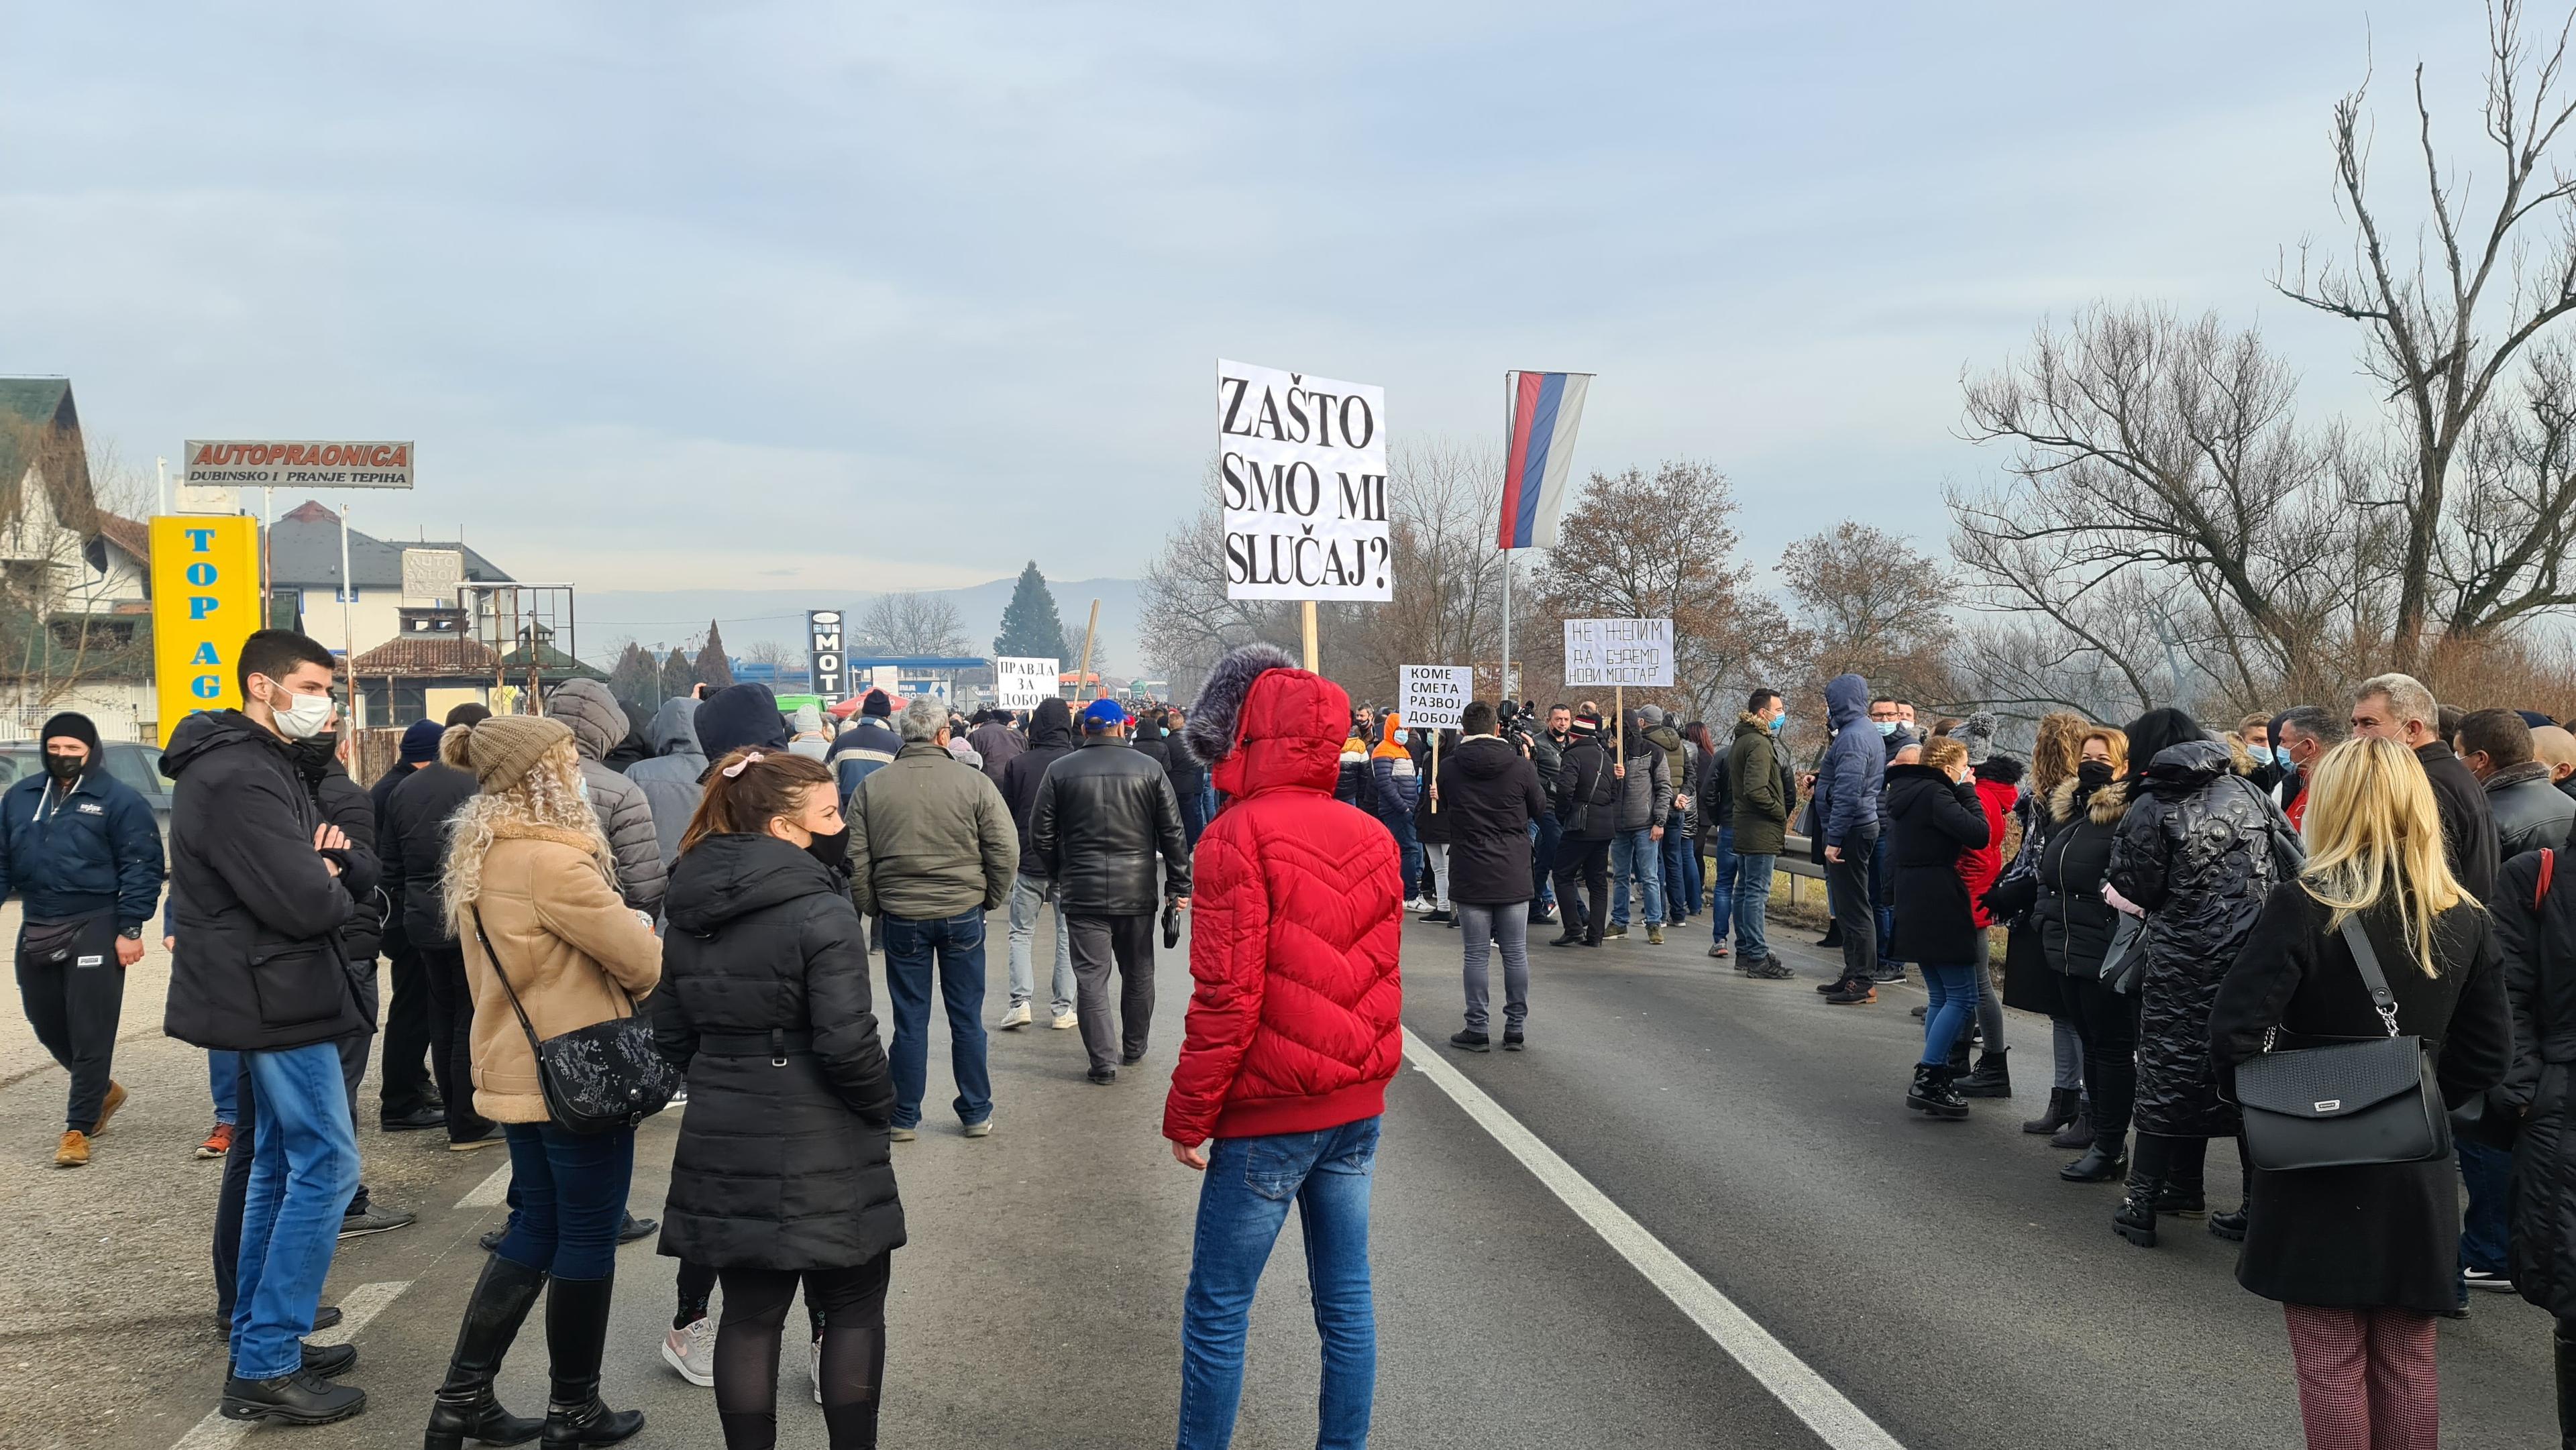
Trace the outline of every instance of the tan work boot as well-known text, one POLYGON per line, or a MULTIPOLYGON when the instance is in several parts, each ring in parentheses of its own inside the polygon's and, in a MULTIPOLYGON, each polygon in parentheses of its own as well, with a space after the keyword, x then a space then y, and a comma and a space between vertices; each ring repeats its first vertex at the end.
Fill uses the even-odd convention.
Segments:
POLYGON ((88 1136, 77 1130, 67 1130, 62 1134, 55 1160, 56 1168, 74 1168, 88 1165, 91 1157, 90 1142, 88 1136))
POLYGON ((1650 924, 1647 928, 1647 942, 1651 945, 1660 945, 1665 944, 1662 929, 1659 924, 1650 924))
POLYGON ((122 1085, 111 1080, 110 1086, 103 1100, 99 1114, 89 1134, 93 1137, 103 1133, 112 1117, 128 1101, 129 1093, 122 1085))

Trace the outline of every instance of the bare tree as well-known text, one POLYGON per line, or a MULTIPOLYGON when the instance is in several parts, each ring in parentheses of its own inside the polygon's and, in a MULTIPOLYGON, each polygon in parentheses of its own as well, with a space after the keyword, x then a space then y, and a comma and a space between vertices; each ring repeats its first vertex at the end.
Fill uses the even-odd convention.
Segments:
MULTIPOLYGON (((1565 618, 1671 618, 1674 626, 1676 691, 1693 712, 1727 718, 1723 701, 1784 664, 1793 629, 1779 606, 1752 588, 1752 568, 1736 560, 1735 504, 1728 479, 1711 464, 1685 460, 1663 462, 1652 475, 1633 467, 1615 475, 1595 473, 1561 519, 1558 544, 1539 567, 1534 583, 1539 605, 1531 624, 1552 630, 1565 618)), ((1561 681, 1561 644, 1544 651, 1557 661, 1561 681)))
POLYGON ((1861 673, 1877 685, 1928 705, 1952 702, 1956 693, 1946 657, 1955 587, 1945 565, 1914 546, 1910 539, 1878 526, 1846 519, 1834 527, 1793 542, 1784 552, 1779 568, 1800 628, 1798 650, 1810 667, 1803 685, 1811 698, 1821 695, 1823 682, 1841 673, 1861 673))
POLYGON ((868 608, 860 623, 860 635, 869 650, 889 655, 956 656, 968 650, 962 617, 955 603, 944 596, 916 591, 905 591, 879 596, 868 608))
POLYGON ((2272 279, 2284 296, 2363 325, 2362 366, 2385 386, 2396 437, 2355 491, 2353 503, 2383 518, 2395 544, 2390 643, 2400 666, 2419 670, 2438 637, 2478 638, 2536 613, 2576 604, 2561 569, 2569 506, 2576 498, 2564 449, 2570 375, 2550 324, 2576 308, 2576 174, 2559 145, 2576 107, 2564 84, 2572 15, 2550 43, 2528 41, 2520 0, 2497 0, 2489 6, 2484 130, 2502 162, 2490 204, 2472 213, 2468 178, 2443 170, 2420 61, 2414 72, 2415 129, 2434 245, 2393 243, 2368 179, 2373 132, 2365 106, 2369 81, 2337 102, 2331 128, 2338 206, 2354 235, 2348 260, 2322 261, 2303 243, 2295 269, 2285 262, 2272 279))
MULTIPOLYGON (((1140 640, 1148 666, 1168 679, 1175 699, 1193 700, 1208 669, 1225 653, 1248 642, 1266 641, 1295 650, 1302 634, 1297 604, 1283 601, 1229 599, 1220 544, 1223 534, 1217 459, 1211 457, 1203 473, 1200 508, 1170 531, 1143 576, 1140 609, 1140 640)), ((1364 613, 1382 605, 1328 604, 1318 610, 1319 649, 1328 663, 1349 658, 1360 636, 1364 613)), ((1393 562, 1401 578, 1401 558, 1393 562)))

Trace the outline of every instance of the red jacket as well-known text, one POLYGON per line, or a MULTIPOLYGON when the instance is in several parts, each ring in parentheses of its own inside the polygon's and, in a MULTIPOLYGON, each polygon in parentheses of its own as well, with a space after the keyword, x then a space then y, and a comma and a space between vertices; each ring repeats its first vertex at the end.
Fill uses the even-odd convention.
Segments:
POLYGON ((1304 670, 1269 669, 1254 680, 1238 718, 1234 749, 1213 766, 1213 784, 1230 799, 1195 848, 1190 966, 1195 985, 1164 1118, 1164 1137, 1190 1145, 1210 1139, 1318 1131, 1381 1114, 1384 1089, 1401 1062, 1401 876, 1395 840, 1377 820, 1332 798, 1351 713, 1342 689, 1304 670))
POLYGON ((2016 784, 1980 777, 1974 783, 1990 829, 1987 846, 1960 852, 1958 871, 1967 888, 1976 927, 1985 928, 1993 924, 1982 899, 1999 877, 2003 864, 2001 850, 2006 834, 2006 822, 2021 794, 2016 784))

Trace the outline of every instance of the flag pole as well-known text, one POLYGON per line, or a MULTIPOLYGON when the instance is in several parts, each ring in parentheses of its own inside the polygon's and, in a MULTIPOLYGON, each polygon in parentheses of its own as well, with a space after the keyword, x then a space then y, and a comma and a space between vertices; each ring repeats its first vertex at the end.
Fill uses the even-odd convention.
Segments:
MULTIPOLYGON (((1501 653, 1498 694, 1501 699, 1510 700, 1513 694, 1510 667, 1512 662, 1511 643, 1511 601, 1512 549, 1507 542, 1501 550, 1503 566, 1501 618, 1501 653)), ((1508 473, 1516 393, 1512 372, 1506 369, 1506 432, 1504 461, 1508 473)), ((1503 521, 1503 529, 1509 529, 1509 521, 1503 521)), ((1502 536, 1507 540, 1511 535, 1506 531, 1502 536)))

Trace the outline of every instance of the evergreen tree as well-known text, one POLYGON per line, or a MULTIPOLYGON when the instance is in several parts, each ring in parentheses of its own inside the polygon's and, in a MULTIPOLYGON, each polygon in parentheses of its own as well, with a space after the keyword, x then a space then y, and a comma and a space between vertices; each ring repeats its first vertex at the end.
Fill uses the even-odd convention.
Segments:
POLYGON ((1062 669, 1072 670, 1079 637, 1069 637, 1061 621, 1053 594, 1033 559, 1019 575, 1013 593, 1001 619, 1000 632, 993 642, 996 655, 1023 658, 1057 658, 1062 669))
POLYGON ((696 659, 694 671, 697 680, 713 689, 729 686, 735 683, 716 620, 711 619, 705 642, 696 659))
POLYGON ((660 666, 653 656, 636 642, 630 640, 624 647, 610 673, 611 691, 621 700, 649 711, 657 708, 663 698, 660 666))
POLYGON ((698 681, 694 668, 687 654, 675 647, 664 662, 661 671, 661 687, 664 699, 687 697, 698 681))

